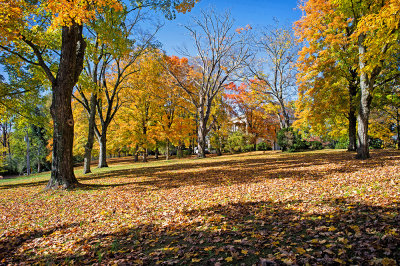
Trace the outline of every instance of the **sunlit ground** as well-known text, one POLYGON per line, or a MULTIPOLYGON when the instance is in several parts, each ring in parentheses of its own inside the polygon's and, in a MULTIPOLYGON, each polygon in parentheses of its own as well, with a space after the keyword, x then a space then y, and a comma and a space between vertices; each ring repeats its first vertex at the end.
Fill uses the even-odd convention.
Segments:
POLYGON ((377 264, 390 265, 400 260, 400 152, 392 150, 386 151, 373 151, 371 159, 364 161, 354 160, 354 154, 339 150, 323 150, 323 151, 292 154, 276 152, 257 152, 204 159, 188 159, 142 163, 114 162, 109 169, 96 169, 92 175, 83 176, 77 171, 80 182, 88 185, 72 191, 43 191, 49 178, 48 174, 0 181, 0 264, 27 262, 78 264, 86 263, 153 264, 245 264, 262 263, 293 264, 377 264))

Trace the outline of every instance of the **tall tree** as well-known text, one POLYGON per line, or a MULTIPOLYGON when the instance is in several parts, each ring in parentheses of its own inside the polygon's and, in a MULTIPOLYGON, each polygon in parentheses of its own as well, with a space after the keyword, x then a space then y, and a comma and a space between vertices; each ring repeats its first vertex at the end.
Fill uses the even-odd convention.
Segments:
MULTIPOLYGON (((72 92, 82 70, 86 45, 83 35, 83 24, 95 18, 106 8, 121 9, 121 3, 117 0, 105 0, 93 1, 79 0, 75 1, 63 0, 32 1, 22 0, 11 1, 0 0, 0 47, 4 52, 15 55, 24 62, 41 68, 51 84, 53 94, 51 112, 54 123, 52 173, 47 188, 55 188, 60 186, 64 188, 73 188, 79 184, 74 174, 72 162, 73 130, 74 122, 71 107, 71 98, 72 92), (58 61, 58 65, 51 65, 48 61, 58 61)), ((170 0, 166 1, 138 1, 140 5, 161 6, 172 18, 174 9, 184 12, 191 8, 196 2, 192 0, 184 1, 170 0)))
POLYGON ((293 97, 296 93, 296 73, 295 64, 297 57, 298 45, 290 28, 280 27, 276 21, 276 25, 262 28, 258 33, 250 39, 255 56, 248 65, 249 74, 257 79, 259 93, 264 95, 271 100, 276 102, 276 105, 279 106, 279 117, 281 128, 288 128, 291 124, 290 114, 287 108, 287 104, 293 97))
POLYGON ((197 55, 196 57, 190 57, 190 65, 187 60, 178 62, 178 58, 172 57, 170 63, 166 65, 169 72, 179 86, 186 92, 197 111, 198 125, 198 157, 205 158, 206 141, 206 137, 212 126, 209 122, 212 104, 215 98, 236 71, 244 67, 246 61, 250 56, 245 35, 233 30, 233 22, 229 13, 219 14, 212 10, 208 12, 202 11, 199 18, 193 18, 193 23, 185 27, 189 33, 193 40, 197 55), (185 65, 184 67, 188 70, 186 74, 178 73, 173 65, 178 63, 185 65))
MULTIPOLYGON (((358 139, 357 148, 357 158, 364 159, 369 158, 368 139, 368 126, 371 104, 374 92, 376 88, 393 79, 398 75, 390 67, 393 55, 398 49, 399 10, 400 6, 396 0, 375 1, 371 0, 355 1, 351 0, 327 1, 309 0, 303 6, 307 19, 303 19, 300 24, 308 21, 311 26, 304 29, 305 35, 315 33, 315 39, 321 38, 332 44, 325 49, 320 46, 318 60, 322 60, 321 55, 330 55, 334 60, 334 64, 341 66, 341 70, 349 73, 353 81, 356 72, 358 81, 354 83, 348 82, 349 89, 353 84, 358 84, 360 91, 357 120, 358 127, 357 132, 358 139), (343 61, 343 55, 347 52, 351 52, 350 61, 343 61), (331 26, 324 30, 327 24, 331 26), (347 69, 342 67, 347 63, 347 69)), ((305 60, 312 60, 315 51, 311 51, 310 56, 305 60)))
POLYGON ((89 89, 79 85, 78 89, 80 96, 77 100, 84 105, 89 114, 88 119, 88 138, 85 146, 84 173, 90 172, 90 163, 91 151, 93 146, 94 136, 96 136, 99 144, 100 149, 99 162, 98 167, 107 167, 107 133, 112 120, 120 107, 121 107, 120 94, 124 81, 137 70, 132 68, 136 60, 149 45, 150 47, 154 35, 158 30, 160 26, 155 24, 155 28, 154 32, 150 34, 140 30, 140 23, 148 18, 141 10, 146 7, 156 9, 160 9, 169 20, 175 17, 175 10, 183 13, 190 10, 197 1, 189 0, 181 0, 177 1, 137 1, 126 7, 120 12, 116 12, 109 10, 100 16, 101 20, 94 21, 88 25, 90 36, 89 49, 89 53, 87 57, 84 72, 89 85, 89 89), (98 124, 95 123, 96 111, 98 115, 98 124), (90 96, 85 94, 90 93, 90 96))
POLYGON ((83 37, 82 24, 96 17, 96 13, 101 11, 106 5, 117 9, 121 9, 118 0, 88 1, 29 1, 19 0, 13 1, 1 0, 0 11, 0 47, 4 52, 15 55, 24 62, 38 67, 42 69, 50 83, 52 88, 52 104, 50 109, 54 124, 52 169, 50 180, 46 188, 55 188, 60 186, 64 188, 72 188, 79 184, 73 172, 72 155, 74 121, 71 108, 71 97, 73 88, 78 80, 83 67, 83 62, 86 43, 83 37), (54 60, 58 58, 58 66, 45 61, 54 60), (57 38, 58 32, 61 39, 57 38), (52 52, 56 50, 60 52, 52 52))
POLYGON ((299 98, 297 102, 297 114, 299 118, 295 125, 305 128, 311 125, 311 131, 320 135, 330 132, 335 137, 347 130, 343 127, 347 125, 349 143, 348 151, 356 151, 356 121, 357 109, 356 96, 359 89, 359 77, 355 66, 358 62, 357 51, 357 46, 351 41, 350 37, 356 29, 349 24, 347 16, 331 16, 336 5, 331 1, 321 1, 309 0, 299 7, 307 14, 295 23, 295 31, 300 41, 306 41, 306 45, 300 50, 297 66, 299 70, 297 77, 299 88, 299 98), (347 123, 343 122, 347 119, 347 123))

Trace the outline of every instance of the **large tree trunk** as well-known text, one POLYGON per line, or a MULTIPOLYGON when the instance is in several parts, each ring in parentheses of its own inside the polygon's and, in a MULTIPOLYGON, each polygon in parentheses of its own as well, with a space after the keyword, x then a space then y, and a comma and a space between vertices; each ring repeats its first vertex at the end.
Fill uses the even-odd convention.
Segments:
POLYGON ((99 157, 98 168, 101 168, 108 167, 107 160, 107 155, 106 144, 107 140, 106 135, 106 130, 103 130, 99 140, 99 144, 100 148, 99 157))
POLYGON ((281 108, 282 116, 279 115, 279 117, 281 128, 288 128, 290 125, 290 119, 286 109, 285 104, 283 99, 279 99, 280 107, 281 108))
POLYGON ((73 188, 79 184, 74 174, 73 167, 73 153, 74 123, 71 105, 71 101, 73 88, 77 82, 83 67, 83 62, 86 45, 82 33, 82 26, 74 23, 70 26, 66 26, 62 27, 62 38, 60 62, 57 75, 55 79, 52 83, 52 102, 50 110, 53 120, 53 145, 51 177, 46 187, 47 189, 60 187, 65 188, 73 188))
POLYGON ((97 95, 93 93, 91 94, 90 103, 90 108, 88 128, 88 134, 87 141, 85 145, 84 162, 84 174, 92 173, 91 172, 90 166, 91 162, 92 152, 94 142, 95 132, 95 123, 96 107, 96 103, 97 95))
POLYGON ((364 69, 365 67, 364 55, 366 51, 365 47, 363 43, 365 38, 362 33, 359 38, 359 55, 360 59, 359 62, 361 74, 360 75, 360 84, 361 98, 359 111, 357 119, 358 123, 358 135, 357 158, 360 159, 366 159, 370 157, 369 152, 368 124, 369 122, 370 106, 372 98, 369 90, 370 84, 368 77, 364 69))
POLYGON ((29 135, 27 131, 26 136, 26 142, 27 148, 26 153, 27 175, 29 176, 31 173, 30 156, 30 146, 29 135))

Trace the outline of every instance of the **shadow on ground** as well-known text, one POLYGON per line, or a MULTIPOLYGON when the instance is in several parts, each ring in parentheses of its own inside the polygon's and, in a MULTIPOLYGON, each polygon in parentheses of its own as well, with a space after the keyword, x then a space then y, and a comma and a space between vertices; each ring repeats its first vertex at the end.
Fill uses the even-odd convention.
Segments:
POLYGON ((82 239, 77 245, 90 245, 90 250, 86 255, 78 254, 67 256, 63 254, 53 254, 33 259, 29 254, 17 255, 13 254, 23 242, 30 240, 37 234, 48 234, 61 228, 54 228, 44 232, 33 232, 29 234, 12 237, 8 243, 1 243, 0 256, 9 255, 3 262, 7 264, 40 262, 61 264, 73 261, 79 264, 107 263, 157 265, 194 264, 208 265, 223 264, 250 265, 257 263, 264 265, 298 264, 303 265, 307 263, 325 265, 349 264, 358 265, 393 263, 400 260, 400 238, 399 233, 400 215, 400 206, 396 205, 385 208, 356 203, 339 198, 321 202, 321 206, 334 207, 336 210, 319 215, 313 215, 297 211, 290 207, 303 202, 293 201, 275 202, 265 201, 245 203, 233 203, 226 205, 217 205, 209 208, 183 212, 180 214, 190 218, 194 222, 187 224, 171 224, 164 226, 153 224, 142 224, 134 228, 120 230, 112 234, 94 236, 82 239))

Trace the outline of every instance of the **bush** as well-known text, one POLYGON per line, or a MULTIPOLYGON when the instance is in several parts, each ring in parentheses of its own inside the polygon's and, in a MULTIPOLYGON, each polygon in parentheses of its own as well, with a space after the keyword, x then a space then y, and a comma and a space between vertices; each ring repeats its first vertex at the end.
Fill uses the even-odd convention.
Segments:
POLYGON ((247 144, 249 145, 245 145, 243 149, 244 152, 247 152, 254 151, 254 145, 252 144, 247 144))
POLYGON ((307 142, 303 140, 302 139, 299 133, 293 130, 294 129, 290 127, 288 128, 284 128, 279 131, 277 135, 278 144, 282 149, 282 151, 286 151, 293 152, 304 150, 309 148, 308 147, 307 142))
POLYGON ((186 149, 182 151, 184 152, 183 153, 184 157, 191 156, 193 153, 192 149, 186 149))
POLYGON ((346 141, 339 141, 335 143, 334 148, 337 149, 347 149, 349 145, 349 140, 344 140, 346 141))
POLYGON ((245 136, 242 132, 238 131, 232 133, 228 136, 227 143, 227 147, 231 153, 236 152, 240 152, 244 150, 246 144, 246 140, 245 136))
POLYGON ((310 141, 308 146, 310 146, 308 147, 312 150, 319 150, 323 149, 323 144, 319 141, 310 141))
POLYGON ((257 151, 261 151, 272 150, 272 148, 270 144, 265 142, 261 142, 257 144, 257 151))
POLYGON ((376 149, 382 149, 383 147, 383 141, 381 139, 377 138, 370 138, 369 141, 369 148, 376 149))

